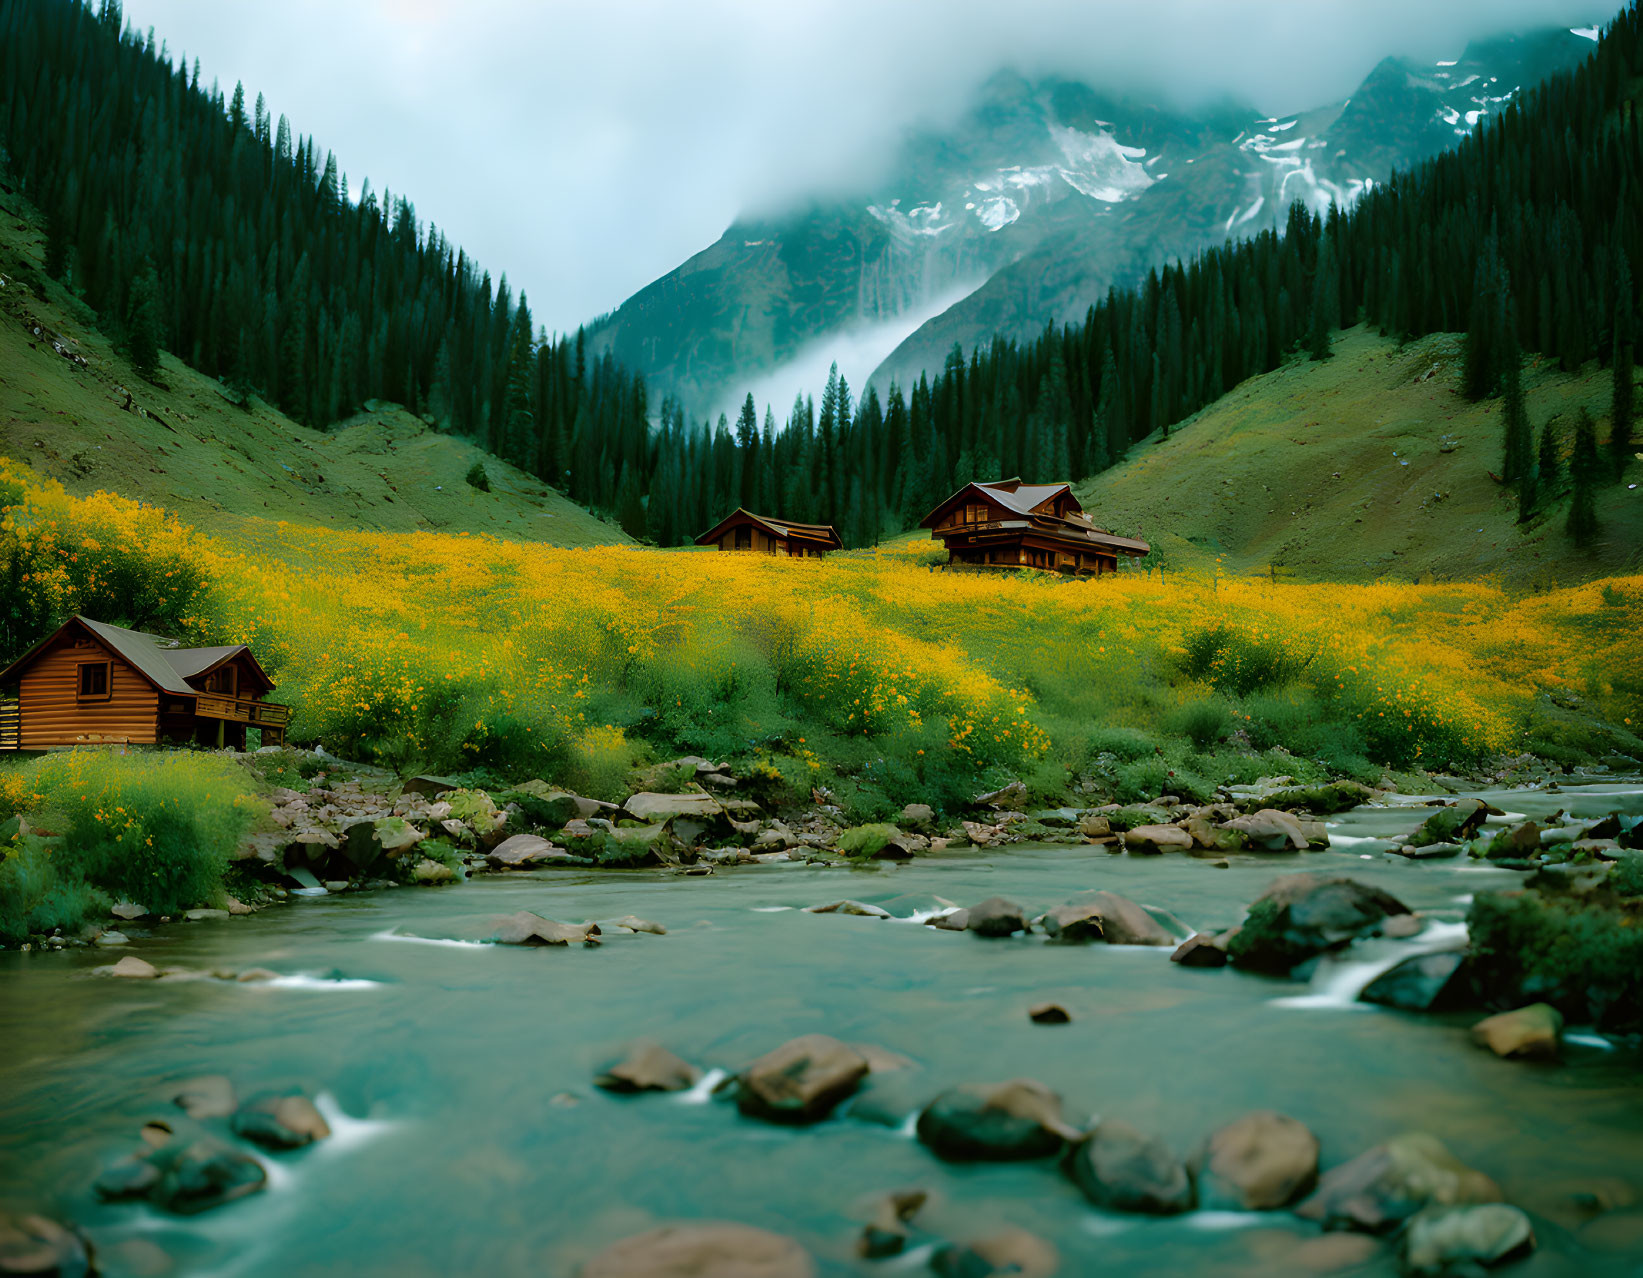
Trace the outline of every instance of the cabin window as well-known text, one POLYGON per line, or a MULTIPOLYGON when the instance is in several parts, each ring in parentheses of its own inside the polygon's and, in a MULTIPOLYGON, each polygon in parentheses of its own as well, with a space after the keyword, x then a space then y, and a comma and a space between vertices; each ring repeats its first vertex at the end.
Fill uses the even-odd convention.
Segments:
POLYGON ((83 701, 109 700, 111 696, 111 663, 106 661, 80 663, 78 667, 78 682, 77 699, 83 701))
POLYGON ((212 672, 207 678, 206 685, 207 691, 234 695, 237 691, 237 668, 229 665, 212 672))
POLYGON ((734 529, 734 549, 739 550, 751 550, 753 542, 753 531, 750 525, 744 525, 734 529))

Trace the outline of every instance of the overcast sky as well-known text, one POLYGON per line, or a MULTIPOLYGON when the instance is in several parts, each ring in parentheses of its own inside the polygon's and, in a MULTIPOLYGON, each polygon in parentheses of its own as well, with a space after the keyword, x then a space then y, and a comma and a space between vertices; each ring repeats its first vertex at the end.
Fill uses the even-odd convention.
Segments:
POLYGON ((556 330, 573 329, 715 240, 738 213, 867 180, 909 121, 952 118, 978 84, 1000 67, 1075 75, 1101 87, 1155 87, 1185 98, 1233 94, 1274 115, 1345 97, 1382 56, 1456 57, 1470 38, 1544 24, 1588 25, 1617 11, 1616 0, 687 0, 476 0, 125 0, 126 19, 155 32, 230 91, 236 79, 338 158, 356 194, 362 177, 410 196, 419 211, 493 272, 526 289, 537 320, 556 330))

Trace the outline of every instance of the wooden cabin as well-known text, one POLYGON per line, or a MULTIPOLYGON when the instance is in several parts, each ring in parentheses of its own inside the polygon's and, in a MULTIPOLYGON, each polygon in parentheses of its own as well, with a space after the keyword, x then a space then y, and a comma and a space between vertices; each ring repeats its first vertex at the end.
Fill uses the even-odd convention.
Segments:
POLYGON ((757 515, 739 508, 735 512, 695 539, 698 545, 716 545, 722 551, 744 551, 793 557, 821 557, 830 551, 840 549, 842 543, 833 526, 801 523, 779 518, 757 515))
POLYGON ((260 728, 264 745, 283 743, 290 713, 288 707, 263 700, 275 686, 245 645, 187 649, 161 637, 107 625, 77 615, 0 673, 0 689, 16 687, 16 699, 0 703, 0 748, 35 750, 86 744, 152 744, 193 741, 208 746, 245 749, 247 728, 260 728))
POLYGON ((1119 556, 1140 557, 1150 552, 1148 542, 1117 536, 1095 526, 1067 484, 1028 485, 1016 478, 988 483, 974 482, 948 497, 920 522, 948 548, 950 565, 1008 568, 1030 567, 1075 575, 1100 575, 1117 570, 1119 556))

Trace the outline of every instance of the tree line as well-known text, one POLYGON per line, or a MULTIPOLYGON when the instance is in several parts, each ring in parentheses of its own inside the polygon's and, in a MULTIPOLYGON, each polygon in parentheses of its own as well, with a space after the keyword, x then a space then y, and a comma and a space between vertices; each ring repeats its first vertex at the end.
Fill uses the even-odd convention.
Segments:
POLYGON ((1643 67, 1643 33, 1635 4, 1619 15, 1585 64, 1521 96, 1448 152, 1370 189, 1351 210, 1291 208, 1285 228, 1211 249, 1110 292, 1078 322, 950 354, 939 373, 857 395, 836 371, 817 400, 802 395, 782 420, 746 399, 736 422, 698 420, 671 398, 653 407, 644 381, 606 357, 589 360, 581 334, 556 338, 534 329, 528 305, 417 216, 409 199, 361 185, 356 196, 335 159, 237 87, 227 96, 152 36, 124 25, 118 0, 0 0, 0 136, 9 166, 47 220, 46 272, 72 287, 125 344, 140 375, 161 377, 161 347, 224 383, 231 395, 258 394, 310 426, 343 420, 371 398, 397 401, 442 428, 463 433, 639 536, 667 546, 687 541, 737 504, 838 527, 846 544, 861 545, 906 527, 965 480, 1015 474, 1039 480, 1089 476, 1120 460, 1133 443, 1188 417, 1234 386, 1300 352, 1328 359, 1332 332, 1363 319, 1400 338, 1465 329, 1467 393, 1508 396, 1502 468, 1527 513, 1556 493, 1562 441, 1533 443, 1519 411, 1521 352, 1537 350, 1571 370, 1596 357, 1617 370, 1608 462, 1583 462, 1598 446, 1573 439, 1576 497, 1629 458, 1631 353, 1637 301, 1630 265, 1643 251, 1643 229, 1630 197, 1643 179, 1643 146, 1629 89, 1643 67))

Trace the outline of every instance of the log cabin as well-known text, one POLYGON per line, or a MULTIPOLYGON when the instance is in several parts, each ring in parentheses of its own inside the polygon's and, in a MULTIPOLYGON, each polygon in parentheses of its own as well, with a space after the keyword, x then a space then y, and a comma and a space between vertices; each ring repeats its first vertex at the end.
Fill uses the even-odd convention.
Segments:
POLYGON ((1145 541, 1117 536, 1095 526, 1067 484, 1028 485, 1014 478, 1000 481, 970 483, 946 499, 920 522, 949 551, 949 564, 957 566, 1044 569, 1070 575, 1101 575, 1117 570, 1120 556, 1140 558, 1151 550, 1145 541))
POLYGON ((88 744, 149 744, 193 742, 216 747, 246 748, 248 728, 260 729, 263 744, 282 744, 289 723, 289 708, 263 700, 275 686, 245 644, 187 649, 167 639, 75 616, 0 673, 0 690, 16 687, 16 698, 0 705, 0 749, 38 750, 88 744))
POLYGON ((833 526, 801 523, 776 517, 760 516, 739 508, 718 524, 695 539, 698 545, 716 545, 722 551, 745 551, 793 557, 821 557, 830 551, 840 549, 842 543, 833 526))

